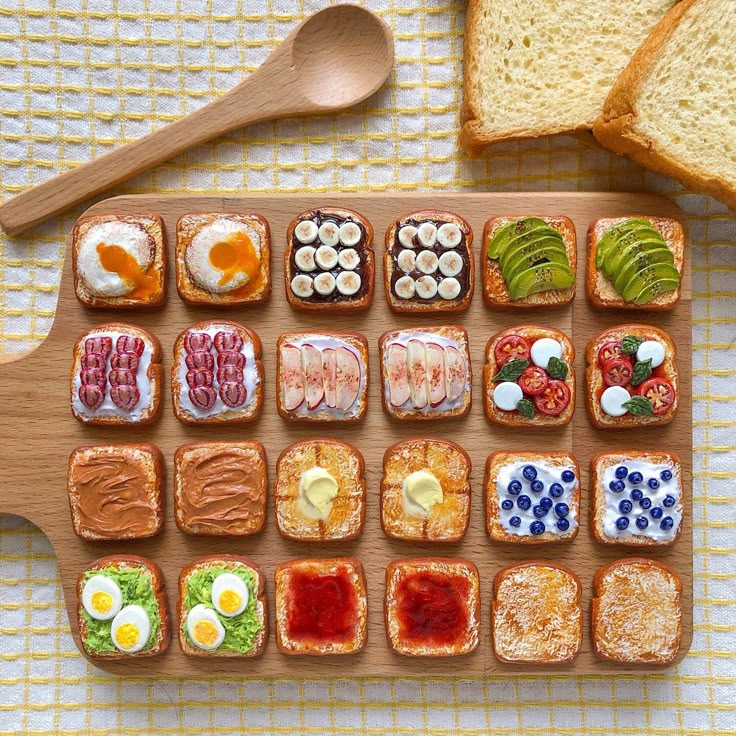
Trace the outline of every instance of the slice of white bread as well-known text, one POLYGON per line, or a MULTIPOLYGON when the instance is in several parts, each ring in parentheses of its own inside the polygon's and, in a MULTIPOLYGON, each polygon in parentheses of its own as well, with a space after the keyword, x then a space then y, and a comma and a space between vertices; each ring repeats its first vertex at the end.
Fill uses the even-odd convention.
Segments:
POLYGON ((593 132, 601 144, 617 153, 626 155, 647 168, 678 179, 691 189, 712 195, 736 210, 736 117, 733 113, 733 101, 736 97, 736 78, 733 73, 736 62, 736 26, 733 22, 734 4, 729 0, 684 0, 668 13, 638 50, 618 79, 606 99, 602 115, 595 122, 593 132))
POLYGON ((595 119, 601 114, 606 95, 633 52, 677 0, 620 0, 616 2, 565 0, 554 2, 530 2, 526 0, 470 0, 465 29, 463 126, 460 143, 472 153, 479 153, 484 146, 498 141, 590 129, 595 119))

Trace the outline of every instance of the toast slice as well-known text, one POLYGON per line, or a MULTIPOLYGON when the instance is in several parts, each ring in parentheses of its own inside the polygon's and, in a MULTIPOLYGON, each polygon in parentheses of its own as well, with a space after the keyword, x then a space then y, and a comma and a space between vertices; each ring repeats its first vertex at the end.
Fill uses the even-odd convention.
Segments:
POLYGON ((728 111, 735 94, 733 67, 736 62, 736 34, 731 19, 734 6, 727 0, 682 0, 670 10, 641 45, 613 84, 593 128, 596 137, 606 148, 629 157, 646 168, 680 180, 687 188, 714 196, 732 209, 736 209, 736 164, 731 144, 736 134, 736 124, 728 111))
POLYGON ((582 645, 583 617, 581 601, 582 585, 577 575, 564 566, 553 562, 526 561, 501 570, 494 579, 491 607, 491 632, 495 656, 503 662, 519 664, 566 664, 572 662, 579 653, 582 645))
POLYGON ((73 528, 76 535, 88 541, 143 539, 154 536, 160 532, 164 521, 164 460, 161 451, 153 444, 110 444, 112 445, 80 446, 72 451, 69 461, 67 488, 73 528))
POLYGON ((590 129, 603 109, 604 101, 613 81, 630 60, 632 53, 669 9, 675 5, 676 0, 629 0, 605 5, 564 0, 553 3, 513 2, 505 0, 471 0, 467 13, 464 40, 464 97, 460 143, 474 154, 493 142, 590 129))
POLYGON ((248 558, 239 555, 221 554, 200 558, 182 570, 179 577, 178 624, 178 638, 181 651, 188 655, 202 657, 253 657, 263 653, 268 637, 267 599, 265 593, 265 577, 259 567, 248 558))
POLYGON ((594 578, 591 606, 591 628, 594 653, 601 659, 628 664, 671 664, 678 656, 682 634, 681 579, 676 572, 663 563, 643 558, 627 558, 617 560, 599 569, 594 578))

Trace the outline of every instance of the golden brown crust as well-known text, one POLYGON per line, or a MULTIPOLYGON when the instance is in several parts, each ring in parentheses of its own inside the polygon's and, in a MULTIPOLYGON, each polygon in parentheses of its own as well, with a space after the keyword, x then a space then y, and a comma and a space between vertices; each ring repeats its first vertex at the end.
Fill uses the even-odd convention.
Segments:
POLYGON ((283 450, 278 459, 276 480, 274 486, 274 508, 278 531, 284 538, 300 541, 320 542, 353 540, 359 536, 364 526, 366 497, 365 464, 362 454, 349 443, 327 438, 315 438, 298 442, 283 450), (315 467, 321 467, 328 471, 338 482, 338 492, 325 519, 314 518, 306 514, 301 495, 301 473, 315 467))
POLYGON ((267 300, 271 292, 271 240, 269 223, 264 216, 255 213, 241 214, 229 212, 206 213, 190 213, 182 216, 177 223, 177 237, 175 262, 177 290, 181 299, 191 305, 207 305, 227 307, 262 303, 267 300), (211 293, 197 285, 190 276, 185 258, 187 249, 194 238, 204 226, 208 225, 221 218, 245 224, 254 229, 260 238, 260 281, 254 290, 239 288, 220 294, 211 293))
POLYGON ((164 224, 162 218, 157 214, 134 215, 118 214, 101 215, 81 217, 77 221, 72 231, 72 263, 75 295, 82 305, 93 308, 113 308, 117 309, 154 308, 162 305, 166 298, 166 272, 167 268, 166 245, 164 241, 164 224), (133 297, 127 296, 107 297, 94 295, 88 289, 79 274, 77 265, 79 249, 84 236, 92 226, 110 221, 124 222, 139 225, 148 233, 153 247, 153 260, 147 271, 154 275, 157 283, 156 288, 150 295, 143 297, 133 297))
POLYGON ((371 246, 374 238, 374 229, 370 222, 361 214, 351 210, 335 207, 321 207, 301 213, 292 220, 287 228, 286 245, 284 256, 285 289, 287 300, 294 309, 304 312, 320 312, 324 311, 347 312, 363 311, 369 307, 372 301, 375 283, 375 255, 371 246), (362 296, 347 298, 337 302, 310 302, 299 298, 291 291, 290 284, 295 274, 291 261, 292 245, 294 230, 300 221, 310 218, 318 213, 324 213, 343 220, 349 219, 360 223, 365 230, 366 236, 364 248, 365 260, 361 272, 361 279, 367 281, 367 288, 362 296))
POLYGON ((644 427, 669 424, 673 419, 678 409, 679 397, 678 375, 676 364, 676 348, 673 341, 664 331, 652 326, 634 323, 615 326, 604 331, 590 341, 586 348, 586 404, 591 421, 598 429, 620 429, 644 427), (673 385, 676 399, 670 409, 660 415, 635 415, 628 413, 620 417, 613 417, 603 413, 598 396, 604 388, 602 373, 597 360, 598 352, 604 343, 610 340, 621 340, 626 334, 642 338, 654 336, 665 345, 666 353, 664 363, 657 369, 673 385))
POLYGON ((471 303, 475 286, 473 244, 473 230, 464 218, 448 211, 428 209, 408 213, 394 221, 386 231, 384 259, 384 288, 388 305, 395 313, 457 312, 466 311, 471 303), (465 235, 465 246, 467 250, 468 287, 465 293, 456 299, 446 300, 439 298, 428 301, 424 301, 414 298, 405 300, 396 297, 391 288, 391 282, 395 269, 393 257, 397 232, 407 219, 455 223, 465 235))
POLYGON ((205 556, 194 561, 180 572, 178 584, 178 601, 177 605, 178 621, 178 639, 180 648, 184 654, 197 657, 224 657, 228 658, 241 657, 257 657, 264 651, 268 638, 268 605, 265 589, 265 577, 259 566, 249 558, 244 556, 231 554, 221 554, 205 556), (189 578, 195 573, 213 565, 223 565, 231 568, 244 568, 255 574, 257 581, 256 597, 257 601, 257 614, 262 626, 254 645, 253 650, 247 653, 223 650, 204 650, 192 644, 188 639, 185 633, 186 618, 188 613, 185 604, 185 600, 189 578))
MULTIPOLYGON (((234 321, 222 320, 203 320, 192 325, 179 334, 174 345, 171 378, 172 403, 175 416, 183 423, 195 425, 233 423, 244 423, 252 421, 260 415, 263 403, 263 394, 264 372, 262 360, 262 343, 258 335, 251 329, 234 321), (226 407, 218 397, 217 401, 222 405, 218 414, 207 417, 198 417, 182 403, 182 392, 188 392, 188 386, 181 379, 180 371, 186 358, 185 339, 188 333, 207 330, 220 329, 235 332, 245 341, 242 351, 250 344, 254 353, 255 389, 252 397, 249 391, 245 403, 239 408, 226 407)), ((217 375, 216 364, 213 374, 217 375)))
POLYGON ((116 554, 101 557, 84 569, 77 578, 78 615, 78 626, 80 639, 86 655, 90 658, 113 660, 153 656, 163 653, 168 647, 170 640, 170 629, 167 599, 162 571, 157 564, 150 559, 135 555, 116 554), (111 566, 137 567, 145 569, 150 577, 152 590, 159 607, 160 626, 153 646, 134 653, 125 653, 117 650, 112 653, 94 653, 88 650, 85 645, 85 638, 87 634, 87 626, 82 615, 83 606, 82 601, 83 579, 85 574, 90 571, 99 570, 111 566))
POLYGON ((570 541, 577 536, 580 524, 580 513, 581 479, 579 463, 572 454, 565 452, 550 452, 544 453, 520 451, 496 451, 489 455, 486 464, 484 487, 486 514, 486 527, 488 535, 493 541, 516 544, 537 544, 570 541), (518 462, 527 462, 531 463, 545 461, 556 467, 572 467, 578 483, 571 496, 569 504, 569 516, 578 523, 565 532, 557 533, 547 531, 539 535, 514 535, 507 532, 500 520, 500 504, 497 486, 498 474, 504 466, 518 462))
POLYGON ((164 461, 162 453, 154 444, 141 443, 137 444, 118 444, 76 447, 72 452, 69 459, 67 489, 73 528, 76 535, 88 541, 140 539, 155 536, 161 531, 164 520, 164 461), (80 466, 99 461, 108 466, 110 458, 117 473, 111 479, 103 469, 92 478, 80 478, 80 466), (93 510, 105 514, 105 519, 85 519, 93 510), (120 477, 125 465, 131 468, 128 477, 120 477))
POLYGON ((424 656, 429 657, 466 655, 474 651, 479 645, 480 627, 480 594, 479 573, 477 567, 470 561, 460 558, 427 557, 392 561, 386 569, 385 585, 384 618, 387 640, 390 647, 398 654, 409 656, 424 656), (402 580, 415 573, 433 573, 463 580, 470 587, 465 598, 455 601, 463 607, 467 620, 466 628, 450 643, 433 643, 428 641, 424 643, 409 642, 402 634, 399 610, 398 587, 402 580))
POLYGON ((574 413, 576 402, 576 381, 574 365, 575 353, 573 343, 567 335, 554 328, 531 324, 524 324, 508 328, 497 333, 489 340, 486 349, 486 361, 483 371, 483 392, 485 413, 489 420, 496 424, 513 427, 547 427, 564 426, 570 422, 574 413), (507 335, 519 335, 532 342, 545 337, 557 340, 562 346, 562 360, 568 365, 568 374, 565 382, 570 390, 570 403, 558 416, 548 416, 537 410, 532 417, 523 417, 518 411, 510 412, 499 410, 493 402, 494 376, 500 371, 494 353, 495 346, 507 335))
POLYGON ((470 483, 471 459, 463 448, 451 441, 433 437, 415 437, 392 444, 384 453, 380 501, 381 523, 384 532, 388 537, 410 541, 445 542, 458 542, 464 537, 469 523, 471 500, 471 488, 470 483), (439 480, 443 493, 443 503, 435 504, 425 516, 413 516, 407 513, 403 503, 403 481, 409 474, 425 469, 439 480))
POLYGON ((671 664, 676 658, 680 648, 682 634, 681 579, 673 569, 663 563, 645 558, 627 558, 617 560, 598 569, 594 577, 591 607, 591 627, 593 650, 599 659, 630 664, 671 664))
POLYGON ((276 643, 281 652, 288 655, 301 655, 322 656, 360 653, 367 641, 367 596, 363 565, 357 557, 340 557, 333 558, 292 560, 278 565, 275 570, 275 603, 276 643), (343 642, 335 641, 298 641, 289 636, 288 619, 293 602, 290 596, 291 575, 295 572, 307 572, 325 575, 333 574, 338 571, 345 571, 356 594, 355 620, 352 635, 343 642))
POLYGON ((626 301, 615 289, 607 276, 596 267, 597 245, 604 233, 612 227, 634 217, 647 219, 662 235, 668 248, 672 251, 675 260, 674 265, 682 277, 684 266, 684 255, 685 239, 683 227, 680 222, 672 218, 632 215, 628 217, 600 218, 591 222, 588 231, 587 267, 586 278, 586 293, 592 305, 599 308, 612 308, 643 311, 662 311, 674 308, 681 295, 681 283, 676 290, 659 295, 649 303, 641 305, 626 301))
MULTIPOLYGON (((496 216, 489 219, 484 227, 481 252, 480 254, 484 302, 490 307, 505 307, 525 309, 549 306, 557 306, 571 303, 575 295, 575 283, 567 289, 558 289, 537 293, 521 299, 511 300, 505 280, 497 259, 488 259, 487 252, 490 241, 498 229, 509 223, 522 218, 518 216, 496 216)), ((577 275, 577 244, 575 226, 569 218, 562 216, 525 215, 522 217, 537 217, 543 220, 552 228, 558 231, 562 236, 571 270, 577 275)))
POLYGON ((501 661, 514 664, 566 664, 572 662, 581 651, 583 630, 582 598, 582 585, 577 575, 566 566, 550 561, 530 560, 502 569, 494 578, 491 612, 491 634, 495 655, 501 661))

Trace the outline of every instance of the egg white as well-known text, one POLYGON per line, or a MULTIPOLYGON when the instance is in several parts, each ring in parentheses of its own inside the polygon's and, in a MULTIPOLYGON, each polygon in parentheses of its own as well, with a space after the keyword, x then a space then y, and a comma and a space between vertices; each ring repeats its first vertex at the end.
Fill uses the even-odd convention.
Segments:
POLYGON ((249 596, 248 589, 243 580, 237 576, 231 573, 222 573, 216 577, 213 582, 211 595, 213 605, 218 612, 226 617, 233 617, 238 615, 244 611, 248 603, 249 596), (228 590, 233 590, 241 597, 241 604, 234 612, 227 612, 222 609, 219 601, 222 594, 228 590))
POLYGON ((128 653, 134 653, 140 651, 147 643, 151 633, 151 625, 149 617, 143 608, 139 605, 132 604, 124 607, 115 617, 112 622, 111 631, 111 637, 114 645, 121 651, 128 653), (139 632, 139 637, 133 645, 128 647, 121 645, 118 641, 118 632, 121 626, 127 623, 131 623, 136 626, 139 632))
POLYGON ((120 610, 122 606, 122 594, 118 585, 111 579, 103 575, 95 575, 88 580, 85 584, 82 591, 82 603, 84 608, 93 619, 104 621, 113 618, 120 610), (93 597, 96 592, 101 592, 108 593, 112 598, 113 603, 109 611, 105 613, 97 611, 94 607, 93 602, 93 597))
POLYGON ((190 641, 199 648, 206 650, 213 650, 220 647, 225 637, 225 630, 214 611, 203 604, 198 604, 189 611, 186 620, 186 628, 190 641), (203 620, 211 621, 214 625, 217 631, 217 638, 212 644, 208 645, 197 641, 194 634, 194 630, 197 623, 203 620))

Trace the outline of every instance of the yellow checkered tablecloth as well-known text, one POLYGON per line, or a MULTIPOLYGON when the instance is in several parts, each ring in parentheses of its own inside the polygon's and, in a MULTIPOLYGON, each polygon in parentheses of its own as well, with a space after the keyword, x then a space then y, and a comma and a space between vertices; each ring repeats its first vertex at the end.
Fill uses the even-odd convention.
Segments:
MULTIPOLYGON (((395 29, 397 61, 389 86, 361 108, 334 118, 282 121, 227 136, 137 178, 117 192, 449 190, 650 190, 672 196, 688 213, 694 260, 695 636, 691 654, 675 670, 638 677, 503 677, 407 681, 380 678, 260 681, 187 679, 127 680, 102 673, 80 658, 69 635, 52 548, 38 530, 15 518, 0 517, 0 732, 51 734, 301 733, 307 734, 736 734, 735 597, 736 449, 733 442, 736 357, 733 345, 736 322, 736 219, 714 200, 685 192, 670 181, 646 173, 630 163, 566 137, 499 145, 477 162, 462 158, 456 147, 461 86, 463 2, 448 0, 367 0, 395 29)), ((301 17, 327 3, 301 0, 0 0, 0 195, 3 199, 192 111, 255 69, 301 17)), ((44 340, 53 319, 66 234, 81 208, 18 239, 0 239, 0 353, 22 352, 44 340)))

